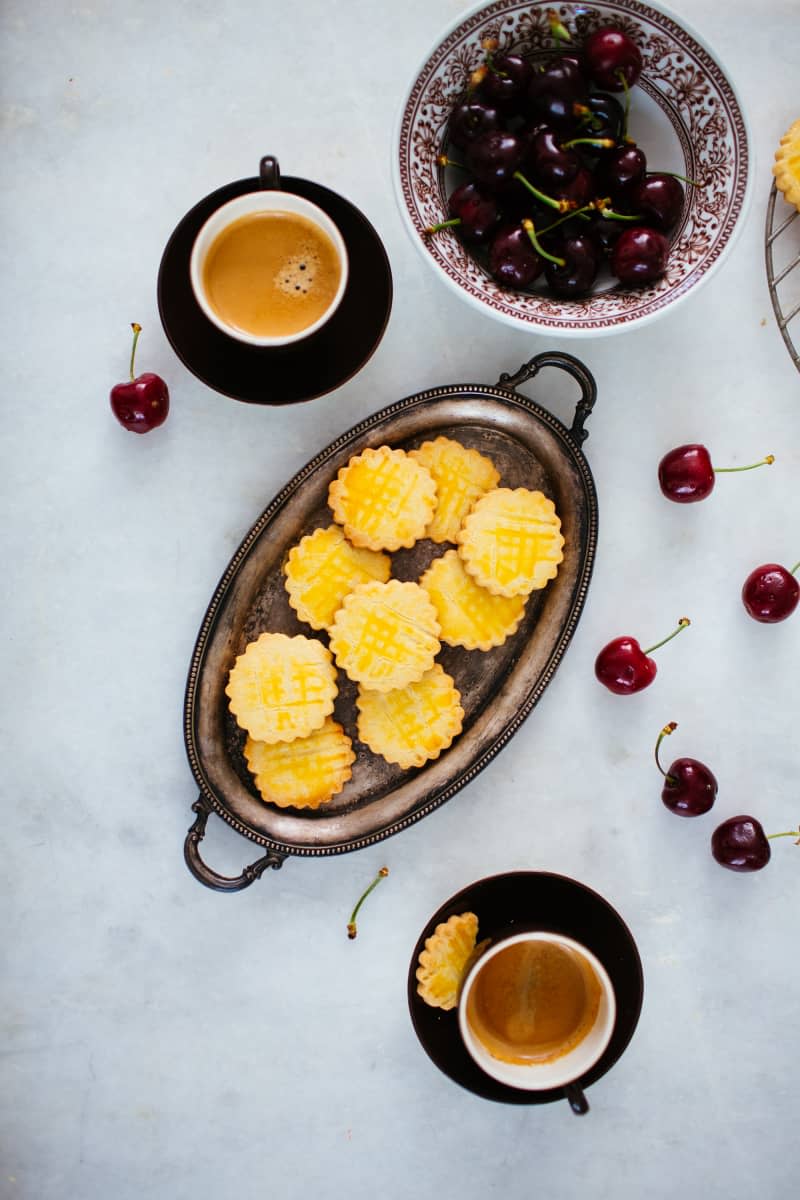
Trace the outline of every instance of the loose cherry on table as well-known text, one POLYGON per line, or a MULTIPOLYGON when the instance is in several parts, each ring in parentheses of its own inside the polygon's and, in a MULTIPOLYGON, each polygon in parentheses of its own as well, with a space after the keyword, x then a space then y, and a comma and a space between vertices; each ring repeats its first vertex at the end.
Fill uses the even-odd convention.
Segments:
POLYGON ((166 384, 161 377, 153 373, 144 373, 134 378, 134 362, 137 343, 142 327, 137 323, 132 323, 133 339, 130 363, 130 380, 115 385, 110 392, 110 404, 115 417, 127 430, 141 434, 145 433, 160 425, 165 421, 169 411, 169 392, 166 384))
POLYGON ((664 737, 672 734, 677 727, 677 722, 670 722, 660 732, 655 748, 655 762, 664 779, 662 798, 664 805, 673 813, 687 817, 703 815, 713 806, 718 788, 716 778, 708 767, 696 759, 684 757, 677 759, 664 771, 659 760, 659 748, 664 737))
POLYGON ((628 695, 639 691, 652 684, 657 672, 657 663, 648 655, 668 642, 690 624, 690 620, 682 616, 677 627, 668 637, 643 651, 635 638, 625 636, 614 639, 601 650, 595 662, 595 673, 597 680, 617 695, 628 695))
POLYGON ((750 872, 763 869, 771 859, 770 840, 780 837, 792 837, 796 839, 795 844, 800 845, 800 829, 765 835, 763 827, 757 819, 748 815, 741 815, 727 819, 713 831, 711 842, 712 855, 720 865, 737 872, 750 872))
POLYGON ((742 589, 742 598, 745 609, 752 618, 763 623, 777 623, 789 617, 797 607, 800 600, 800 584, 795 576, 800 566, 799 561, 789 570, 779 564, 773 563, 764 564, 754 569, 747 578, 742 589))
POLYGON ((705 446, 698 444, 687 444, 669 451, 662 459, 658 468, 659 484, 664 495, 669 499, 678 503, 692 503, 705 499, 714 488, 716 474, 751 470, 764 465, 771 465, 775 460, 771 454, 755 463, 740 467, 722 468, 712 466, 710 454, 705 446))

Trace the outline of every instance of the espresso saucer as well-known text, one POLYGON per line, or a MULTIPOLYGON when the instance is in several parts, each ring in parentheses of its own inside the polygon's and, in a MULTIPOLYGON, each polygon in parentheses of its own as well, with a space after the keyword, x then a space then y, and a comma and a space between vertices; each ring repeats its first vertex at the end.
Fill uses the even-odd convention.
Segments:
POLYGON ((336 312, 317 333, 298 343, 272 348, 249 346, 225 335, 207 319, 197 303, 190 283, 189 262, 194 239, 207 218, 221 205, 240 195, 260 190, 259 177, 235 181, 208 195, 185 215, 172 234, 162 255, 157 288, 159 311, 166 335, 178 357, 197 378, 218 392, 235 399, 257 404, 280 405, 309 400, 341 386, 369 360, 383 336, 392 306, 392 275, 386 252, 373 226, 352 203, 329 189, 307 180, 282 176, 281 190, 303 196, 327 213, 337 225, 346 244, 349 261, 348 287, 336 312))
POLYGON ((617 1016, 610 1043, 594 1067, 577 1081, 583 1090, 602 1077, 622 1055, 632 1037, 639 1019, 643 996, 642 965, 634 939, 620 916, 603 898, 589 888, 567 877, 545 872, 514 872, 481 879, 449 899, 430 919, 419 938, 411 959, 408 980, 408 998, 412 1024, 423 1047, 435 1065, 455 1082, 485 1099, 514 1104, 542 1104, 565 1099, 564 1087, 538 1091, 522 1090, 500 1083, 483 1072, 468 1054, 459 1032, 457 1010, 445 1011, 428 1006, 417 994, 416 972, 419 955, 437 925, 455 914, 471 911, 478 917, 478 939, 490 938, 494 941, 527 930, 536 929, 564 934, 586 945, 604 965, 613 984, 617 1005, 617 1016))

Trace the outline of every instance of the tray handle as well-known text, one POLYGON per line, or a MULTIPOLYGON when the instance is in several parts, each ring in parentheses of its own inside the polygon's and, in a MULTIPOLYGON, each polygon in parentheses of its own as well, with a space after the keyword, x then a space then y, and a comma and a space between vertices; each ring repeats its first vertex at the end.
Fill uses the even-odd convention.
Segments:
POLYGON ((242 890, 257 880, 267 868, 278 869, 282 866, 286 856, 275 851, 271 851, 255 862, 245 867, 238 877, 224 876, 212 870, 203 860, 199 851, 199 843, 204 839, 207 820, 213 809, 207 800, 201 794, 192 806, 192 810, 197 814, 196 819, 188 831, 184 843, 184 859, 189 870, 195 878, 206 887, 219 892, 234 892, 242 890))
POLYGON ((575 379, 581 390, 581 397, 577 405, 569 432, 572 440, 580 447, 588 436, 588 432, 584 427, 586 421, 591 414, 596 400, 597 392, 596 383, 592 374, 580 360, 568 354, 557 351, 539 353, 520 367, 514 374, 506 373, 501 374, 497 385, 515 390, 522 384, 538 375, 542 367, 553 366, 565 371, 575 379))

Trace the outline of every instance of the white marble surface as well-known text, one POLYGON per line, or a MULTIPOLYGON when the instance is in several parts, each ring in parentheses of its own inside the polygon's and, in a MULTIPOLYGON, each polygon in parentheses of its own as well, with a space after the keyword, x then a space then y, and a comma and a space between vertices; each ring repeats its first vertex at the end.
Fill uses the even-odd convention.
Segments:
MULTIPOLYGON (((799 851, 783 838, 767 870, 748 878, 719 869, 707 850, 715 819, 750 810, 772 831, 797 824, 797 666, 800 616, 772 628, 751 623, 738 600, 742 579, 757 562, 799 558, 800 382, 773 321, 764 275, 762 235, 773 148, 797 112, 800 35, 796 0, 674 0, 673 7, 715 47, 736 81, 751 124, 757 185, 753 208, 732 257, 696 296, 650 327, 613 338, 564 343, 595 372, 600 392, 587 447, 601 502, 601 538, 588 605, 568 654, 537 711, 496 761, 454 800, 407 832, 371 850, 317 861, 293 860, 242 894, 222 897, 200 887, 183 867, 182 845, 196 791, 182 746, 182 694, 196 631, 218 577, 245 531, 278 488, 329 440, 378 407, 429 385, 494 378, 554 343, 486 321, 436 282, 406 239, 389 184, 389 140, 397 105, 412 71, 461 0, 408 0, 391 10, 364 0, 139 2, 6 0, 2 12, 3 456, 3 924, 0 1197, 25 1200, 247 1197, 613 1196, 617 1200, 795 1195, 799 851), (640 945, 647 983, 642 1021, 627 1054, 591 1091, 592 1114, 578 1122, 563 1104, 523 1110, 487 1103, 458 1088, 432 1066, 415 1039, 404 1000, 409 956, 422 925, 448 895, 483 875, 517 868, 562 871, 598 889, 625 915, 640 945), (196 381, 174 357, 158 323, 154 283, 163 243, 188 206, 221 183, 250 174, 264 152, 277 153, 287 173, 318 179, 349 196, 378 226, 393 264, 396 302, 384 342, 366 369, 340 391, 304 406, 272 411, 224 400, 196 381), (720 463, 778 455, 773 470, 724 479, 709 502, 688 509, 667 504, 656 487, 655 466, 668 447, 693 439, 707 443, 720 463), (694 627, 664 651, 656 685, 626 702, 598 687, 591 667, 601 644, 624 631, 653 641, 686 611, 694 627), (657 729, 670 718, 682 725, 668 750, 705 759, 721 781, 715 812, 693 823, 666 812, 650 753, 657 729), (107 390, 126 373, 129 321, 144 325, 138 364, 167 378, 173 399, 168 424, 143 439, 124 432, 109 415, 107 390), (366 905, 357 942, 343 931, 354 898, 384 862, 392 874, 366 905)), ((216 820, 203 849, 216 868, 234 874, 259 851, 216 820)))

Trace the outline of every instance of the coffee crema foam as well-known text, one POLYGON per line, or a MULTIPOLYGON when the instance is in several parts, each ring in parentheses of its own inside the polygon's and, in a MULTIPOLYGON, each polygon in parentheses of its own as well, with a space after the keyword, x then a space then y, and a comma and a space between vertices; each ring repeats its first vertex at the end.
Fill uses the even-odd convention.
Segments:
POLYGON ((520 942, 494 955, 478 974, 467 999, 466 1016, 473 1034, 491 1056, 501 1061, 519 1065, 543 1064, 556 1061, 580 1044, 595 1024, 602 995, 601 984, 588 961, 567 947, 548 942, 520 942))
POLYGON ((301 332, 315 323, 325 314, 335 297, 341 280, 341 264, 335 246, 327 233, 306 217, 294 213, 271 210, 246 215, 233 222, 218 235, 209 249, 203 268, 203 284, 209 302, 222 321, 236 330, 260 337, 283 337, 301 332))

